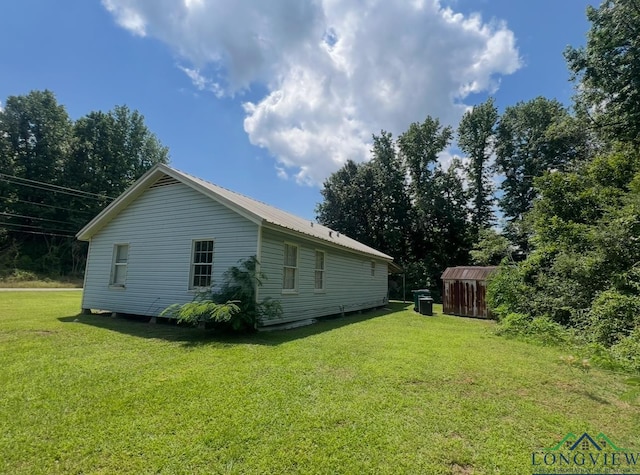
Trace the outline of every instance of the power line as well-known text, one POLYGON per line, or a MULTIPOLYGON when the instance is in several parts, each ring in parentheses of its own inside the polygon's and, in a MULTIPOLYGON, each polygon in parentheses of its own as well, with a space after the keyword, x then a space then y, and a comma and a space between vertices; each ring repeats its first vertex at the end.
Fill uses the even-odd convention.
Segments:
POLYGON ((77 210, 75 209, 56 206, 43 203, 39 203, 25 200, 16 199, 9 197, 0 197, 0 200, 11 201, 12 203, 17 202, 27 204, 55 209, 75 212, 78 213, 95 215, 95 213, 87 211, 77 210))
POLYGON ((5 177, 25 181, 30 183, 34 183, 51 187, 63 190, 71 191, 92 196, 103 199, 101 198, 115 199, 114 197, 106 196, 108 195, 94 193, 63 186, 34 180, 21 177, 17 176, 0 173, 0 175, 5 177))
POLYGON ((53 233, 43 232, 33 231, 21 230, 17 232, 24 233, 40 235, 55 236, 62 237, 73 238, 75 237, 74 235, 64 234, 53 233))
POLYGON ((36 217, 10 213, 4 212, 0 212, 0 216, 13 217, 28 219, 35 220, 52 222, 62 224, 74 226, 76 226, 76 223, 72 223, 67 221, 63 221, 46 218, 36 217))
POLYGON ((18 185, 27 186, 52 192, 56 192, 78 197, 96 199, 107 199, 112 200, 116 198, 105 195, 88 192, 58 185, 33 180, 11 175, 0 173, 0 176, 4 181, 18 185))
POLYGON ((43 190, 52 193, 60 193, 68 195, 79 198, 93 199, 95 200, 102 199, 96 197, 83 195, 67 191, 51 189, 46 187, 27 183, 22 183, 18 181, 7 178, 0 178, 2 180, 8 183, 12 183, 12 184, 34 188, 43 190))
MULTIPOLYGON (((38 226, 28 225, 16 224, 14 223, 0 222, 0 226, 6 226, 23 227, 27 228, 34 229, 41 231, 65 232, 72 232, 74 231, 68 229, 64 230, 56 229, 44 229, 38 226)), ((11 229, 14 231, 18 232, 22 232, 22 230, 18 229, 11 229)))

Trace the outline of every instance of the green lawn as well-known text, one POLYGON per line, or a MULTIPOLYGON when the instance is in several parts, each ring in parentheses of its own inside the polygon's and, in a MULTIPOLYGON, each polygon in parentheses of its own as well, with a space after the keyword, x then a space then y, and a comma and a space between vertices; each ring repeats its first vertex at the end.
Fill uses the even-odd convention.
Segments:
POLYGON ((421 317, 395 303, 390 310, 345 317, 294 330, 236 338, 214 336, 201 330, 98 316, 78 316, 80 292, 4 292, 0 294, 0 473, 22 474, 79 473, 249 473, 502 474, 531 474, 531 451, 555 445, 566 433, 604 433, 618 445, 640 451, 640 409, 620 399, 627 389, 623 376, 593 369, 585 373, 561 363, 562 351, 493 336, 491 322, 445 316, 421 317))

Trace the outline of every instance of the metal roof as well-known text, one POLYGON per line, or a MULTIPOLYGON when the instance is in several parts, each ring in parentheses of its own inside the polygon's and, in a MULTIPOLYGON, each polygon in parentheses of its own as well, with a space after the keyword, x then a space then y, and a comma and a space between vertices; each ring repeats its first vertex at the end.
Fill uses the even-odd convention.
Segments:
POLYGON ((473 266, 460 266, 456 267, 448 267, 443 273, 441 277, 442 280, 475 280, 486 281, 488 277, 498 267, 494 266, 479 267, 473 266))
POLYGON ((76 235, 80 240, 87 240, 102 228, 125 207, 151 186, 168 176, 208 196, 260 225, 265 225, 287 232, 293 232, 337 246, 390 261, 394 259, 390 256, 363 244, 343 234, 315 222, 304 219, 282 210, 167 166, 161 164, 155 166, 105 209, 76 235))

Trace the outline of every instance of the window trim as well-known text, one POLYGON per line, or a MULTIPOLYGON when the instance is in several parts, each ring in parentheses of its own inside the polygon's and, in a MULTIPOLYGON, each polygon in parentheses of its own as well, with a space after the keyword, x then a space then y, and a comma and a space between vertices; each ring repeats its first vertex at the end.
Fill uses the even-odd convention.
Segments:
POLYGON ((112 259, 111 272, 109 282, 109 287, 119 289, 124 289, 126 286, 128 271, 129 256, 131 247, 129 242, 119 242, 113 244, 112 259), (121 284, 115 281, 116 277, 116 267, 124 267, 124 278, 121 284), (118 251, 122 246, 127 246, 126 259, 124 262, 118 262, 118 251))
POLYGON ((292 242, 284 241, 283 244, 283 259, 282 263, 283 269, 282 292, 284 294, 298 294, 299 263, 300 259, 300 246, 292 242), (295 266, 290 266, 286 265, 287 250, 287 246, 295 247, 296 251, 296 259, 295 266), (285 288, 285 270, 289 268, 294 270, 294 288, 285 288))
POLYGON ((372 261, 374 260, 370 261, 371 269, 371 278, 374 279, 375 279, 376 275, 376 261, 372 261))
POLYGON ((314 293, 322 293, 326 292, 326 251, 318 249, 315 249, 314 256, 314 293), (322 272, 322 287, 318 288, 316 285, 317 281, 316 275, 318 272, 322 272), (322 267, 320 270, 317 266, 317 258, 318 254, 322 254, 323 258, 322 261, 322 267))
MULTIPOLYGON (((211 288, 213 281, 213 271, 215 259, 215 239, 210 237, 204 238, 195 238, 191 240, 190 262, 190 266, 188 286, 188 291, 196 292, 211 288), (210 282, 208 286, 194 286, 195 270, 196 264, 194 260, 195 256, 196 242, 212 242, 211 259, 211 263, 203 263, 205 264, 209 264, 211 269, 210 276, 210 282)), ((198 264, 202 266, 202 263, 198 264)))

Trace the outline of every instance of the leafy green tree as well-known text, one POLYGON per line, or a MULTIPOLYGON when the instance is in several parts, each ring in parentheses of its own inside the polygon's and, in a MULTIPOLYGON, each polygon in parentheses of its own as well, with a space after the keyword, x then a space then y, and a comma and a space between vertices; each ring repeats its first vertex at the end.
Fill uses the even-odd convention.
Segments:
POLYGON ((110 112, 94 111, 76 121, 73 127, 74 145, 67 164, 68 175, 67 186, 87 192, 102 196, 98 199, 78 197, 71 200, 71 207, 77 212, 71 217, 80 227, 84 224, 116 197, 123 192, 137 179, 154 165, 158 163, 167 163, 169 159, 168 150, 147 127, 144 122, 144 117, 137 111, 131 111, 125 106, 117 106, 110 112))
POLYGON ((598 8, 587 6, 587 17, 591 24, 585 48, 566 48, 565 55, 572 77, 578 84, 577 104, 582 112, 587 116, 599 135, 608 141, 623 141, 636 144, 640 143, 640 5, 637 0, 604 0, 598 8))
POLYGON ((533 180, 547 171, 556 170, 567 170, 578 160, 584 158, 586 135, 577 125, 564 106, 557 101, 539 97, 527 102, 522 102, 507 108, 501 117, 497 127, 496 140, 496 169, 505 176, 501 186, 503 194, 499 202, 507 221, 506 233, 521 250, 528 251, 528 233, 524 219, 525 215, 532 207, 537 194, 533 180))
POLYGON ((372 159, 368 165, 372 172, 374 183, 374 203, 372 226, 377 235, 376 244, 382 250, 401 262, 407 261, 408 255, 408 237, 407 228, 410 211, 410 202, 407 190, 406 175, 406 169, 398 154, 391 134, 381 130, 380 136, 373 135, 372 159))
POLYGON ((2 162, 11 167, 12 172, 23 178, 57 184, 63 177, 62 170, 71 146, 72 124, 64 106, 58 104, 52 91, 44 91, 33 91, 24 96, 8 96, 4 109, 0 111, 0 134, 6 139, 5 152, 9 154, 2 162))
POLYGON ((365 238, 362 242, 368 242, 367 234, 369 230, 366 223, 366 210, 370 201, 361 188, 361 164, 357 164, 350 159, 339 170, 329 176, 324 182, 321 192, 324 200, 316 206, 317 219, 320 223, 358 240, 365 238))
POLYGON ((500 264, 503 259, 511 256, 513 249, 508 239, 491 228, 484 228, 479 231, 478 239, 470 253, 471 263, 480 266, 491 266, 500 264))
POLYGON ((494 220, 495 216, 492 208, 494 203, 494 189, 492 175, 488 165, 494 146, 495 129, 498 118, 498 114, 493 98, 489 98, 486 102, 477 106, 465 113, 458 127, 458 144, 461 150, 468 156, 469 162, 466 171, 471 201, 471 222, 476 233, 481 229, 490 227, 494 220))
POLYGON ((432 173, 439 156, 449 144, 453 136, 452 127, 441 125, 439 119, 428 116, 423 123, 411 123, 407 131, 398 137, 398 147, 411 179, 410 187, 413 197, 419 199, 427 192, 432 173))
POLYGON ((325 182, 321 193, 324 199, 317 207, 316 211, 319 222, 386 253, 401 261, 405 258, 407 250, 407 224, 410 205, 406 189, 406 174, 403 164, 397 155, 391 134, 383 131, 379 136, 373 135, 372 159, 368 162, 359 164, 349 161, 339 170, 330 176, 325 182))
POLYGON ((72 124, 64 107, 58 104, 53 92, 45 90, 32 92, 23 96, 9 96, 0 115, 0 134, 3 138, 0 151, 3 155, 0 161, 3 167, 0 171, 1 192, 3 214, 1 227, 5 228, 5 247, 14 250, 16 241, 26 252, 22 252, 21 263, 28 267, 34 262, 38 262, 36 271, 48 268, 55 272, 60 270, 59 254, 61 243, 60 235, 71 235, 73 231, 65 218, 64 204, 65 194, 40 185, 38 183, 64 185, 66 179, 65 166, 72 141, 72 124))
POLYGON ((436 210, 436 196, 438 192, 434 187, 434 174, 437 167, 438 157, 450 143, 453 133, 451 127, 441 125, 439 120, 428 116, 423 123, 412 123, 407 130, 399 136, 397 143, 400 155, 406 167, 410 179, 409 186, 409 195, 413 205, 410 219, 412 255, 413 260, 431 259, 435 250, 435 245, 440 243, 441 239, 436 235, 436 225, 433 215, 441 210, 436 210))
POLYGON ((148 129, 141 114, 121 105, 107 113, 93 112, 74 123, 69 118, 64 107, 59 104, 51 91, 33 91, 25 96, 12 96, 8 98, 4 109, 0 111, 0 207, 2 214, 0 253, 10 248, 12 255, 20 255, 19 261, 12 257, 13 264, 25 269, 50 274, 80 270, 84 261, 83 254, 84 246, 74 243, 73 236, 78 230, 155 163, 168 162, 168 151, 148 129))

